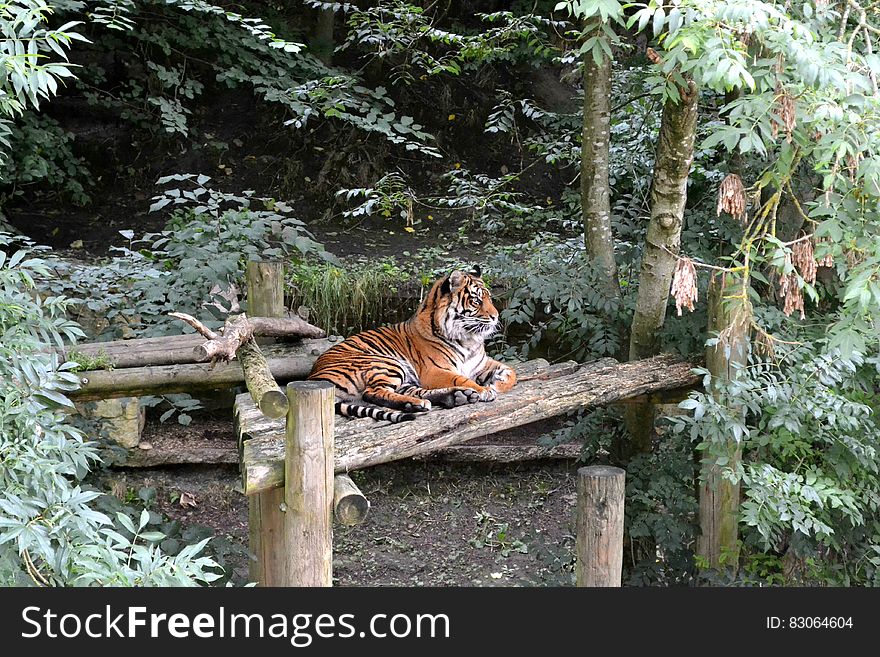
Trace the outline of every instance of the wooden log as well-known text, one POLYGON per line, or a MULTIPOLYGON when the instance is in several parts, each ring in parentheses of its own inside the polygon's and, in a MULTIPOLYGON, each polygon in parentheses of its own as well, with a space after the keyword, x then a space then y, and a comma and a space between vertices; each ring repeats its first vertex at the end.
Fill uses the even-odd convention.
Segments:
POLYGON ((335 476, 334 483, 334 494, 333 505, 335 518, 341 524, 347 526, 355 526, 363 523, 369 512, 370 504, 368 500, 348 475, 340 474, 335 476))
POLYGON ((245 314, 228 317, 220 335, 209 339, 194 350, 194 354, 196 362, 219 361, 227 362, 234 359, 239 348, 253 336, 253 329, 245 314))
POLYGON ((284 283, 283 264, 279 261, 248 261, 246 269, 247 295, 247 306, 249 315, 279 318, 285 316, 285 310, 283 284, 284 283))
POLYGON ((569 443, 553 446, 547 446, 532 444, 495 444, 473 445, 465 443, 427 454, 414 457, 420 460, 438 460, 454 462, 474 462, 513 463, 534 460, 548 459, 559 460, 575 460, 579 458, 583 450, 583 446, 578 443, 569 443))
MULTIPOLYGON (((266 418, 250 400, 249 395, 239 395, 234 406, 234 429, 239 439, 239 449, 242 450, 244 442, 256 438, 282 438, 284 433, 284 424, 275 419, 266 418)), ((551 365, 544 359, 535 359, 525 362, 513 364, 520 384, 537 379, 546 380, 573 373, 581 366, 573 360, 551 365)), ((596 361, 593 365, 600 367, 613 366, 618 362, 609 358, 596 361)), ((346 420, 337 421, 337 427, 345 425, 346 420)))
MULTIPOLYGON (((243 397, 239 397, 234 407, 235 423, 235 430, 239 438, 239 448, 246 441, 256 437, 281 436, 284 430, 283 423, 264 417, 254 405, 248 403, 243 397)), ((581 366, 574 361, 567 361, 562 363, 551 365, 545 359, 535 359, 522 363, 514 364, 520 384, 537 379, 546 380, 573 373, 581 366)), ((603 367, 615 365, 617 361, 609 358, 594 362, 596 367, 603 367)))
POLYGON ((590 466, 578 469, 578 486, 576 554, 576 576, 577 586, 588 587, 621 587, 623 552, 625 481, 625 471, 619 468, 607 466, 590 466))
MULTIPOLYGON (((494 402, 469 405, 447 410, 436 410, 418 417, 415 421, 396 424, 379 424, 367 418, 341 423, 336 433, 336 472, 345 472, 440 450, 475 438, 581 409, 589 409, 647 393, 696 385, 701 378, 693 373, 691 365, 668 354, 652 358, 615 365, 605 361, 585 364, 574 373, 544 380, 537 378, 520 383, 510 392, 500 395, 494 402)), ((283 484, 283 451, 279 422, 264 423, 258 436, 244 428, 253 437, 242 445, 242 467, 243 489, 247 495, 283 484)), ((248 424, 241 406, 248 404, 239 397, 237 401, 240 428, 248 424)))
MULTIPOLYGON (((250 566, 251 578, 262 586, 281 586, 285 581, 285 562, 280 556, 284 549, 284 517, 285 491, 280 488, 249 497, 249 552, 254 556, 250 566)), ((263 315, 271 317, 280 317, 284 315, 283 292, 283 268, 281 263, 249 263, 246 270, 248 310, 252 315, 263 315)), ((265 372, 266 364, 249 362, 248 367, 255 365, 253 369, 265 372)), ((249 354, 246 350, 241 369, 245 377, 247 372, 244 362, 249 360, 249 354)), ((271 371, 271 383, 277 387, 277 372, 271 371)), ((288 405, 285 393, 284 408, 286 416, 288 405)), ((267 406, 275 407, 279 405, 267 400, 267 406)), ((258 404, 262 397, 253 397, 258 404)))
POLYGON ((279 418, 287 415, 288 405, 287 395, 281 389, 273 377, 267 362, 260 349, 254 340, 250 339, 238 349, 237 356, 243 369, 246 386, 254 402, 264 415, 271 418, 279 418))
MULTIPOLYGON (((82 388, 67 395, 73 400, 82 401, 120 397, 184 392, 193 393, 214 389, 230 388, 244 383, 244 375, 240 364, 232 362, 212 365, 208 363, 152 366, 112 370, 97 370, 78 373, 82 388)), ((329 339, 315 340, 306 340, 292 345, 274 345, 265 349, 264 354, 273 376, 278 382, 306 378, 318 356, 333 345, 329 339)))
MULTIPOLYGON (((105 361, 108 369, 115 369, 180 364, 191 364, 196 362, 194 350, 206 341, 203 336, 196 334, 188 334, 103 342, 83 343, 61 349, 52 350, 64 360, 73 360, 80 361, 84 359, 105 361)), ((254 329, 254 335, 281 338, 287 341, 305 338, 315 339, 327 337, 324 331, 305 322, 296 316, 277 320, 261 317, 248 317, 254 329), (274 321, 282 321, 280 326, 274 321)), ((328 336, 334 342, 342 339, 337 336, 328 336)))
POLYGON ((237 450, 232 447, 207 447, 203 446, 193 447, 186 446, 181 448, 169 449, 163 449, 156 447, 150 450, 145 450, 134 448, 128 450, 123 462, 109 464, 115 467, 138 468, 146 468, 190 464, 235 464, 239 462, 239 455, 237 450))
MULTIPOLYGON (((697 555, 711 568, 737 570, 740 551, 738 529, 741 495, 739 482, 733 483, 722 474, 725 469, 736 470, 742 457, 741 445, 730 438, 721 448, 727 461, 723 466, 717 464, 715 454, 702 462, 699 487, 699 519, 701 532, 697 542, 697 555)), ((714 273, 710 281, 708 304, 710 334, 725 332, 726 341, 706 348, 706 366, 715 381, 722 382, 736 379, 748 363, 751 317, 748 304, 736 295, 743 279, 726 273, 714 273)), ((731 398, 729 410, 732 416, 745 416, 745 409, 731 398)))
POLYGON ((249 317, 249 321, 253 330, 254 335, 260 337, 285 338, 295 337, 316 339, 327 337, 326 331, 309 323, 294 314, 286 317, 249 317))
POLYGON ((249 578, 260 586, 283 586, 285 581, 284 561, 282 555, 284 548, 285 492, 284 488, 276 488, 249 497, 248 517, 249 521, 249 578))
POLYGON ((334 495, 334 386, 328 382, 306 381, 288 384, 289 409, 286 426, 285 496, 284 543, 277 557, 284 560, 284 586, 332 586, 332 518, 334 495))
POLYGON ((106 361, 107 366, 113 368, 123 368, 190 363, 194 362, 193 350, 204 342, 204 337, 195 334, 92 343, 83 343, 70 347, 58 353, 66 360, 75 360, 80 361, 80 357, 92 360, 106 361))

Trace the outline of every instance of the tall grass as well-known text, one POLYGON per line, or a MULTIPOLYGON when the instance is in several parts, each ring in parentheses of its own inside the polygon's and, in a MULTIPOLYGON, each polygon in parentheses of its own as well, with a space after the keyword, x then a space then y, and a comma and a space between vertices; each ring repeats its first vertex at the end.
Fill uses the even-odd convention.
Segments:
POLYGON ((332 333, 348 336, 366 329, 403 320, 412 315, 420 299, 421 285, 392 262, 385 260, 366 263, 357 263, 340 267, 328 263, 295 265, 290 272, 288 282, 293 308, 304 306, 309 309, 309 321, 332 333))

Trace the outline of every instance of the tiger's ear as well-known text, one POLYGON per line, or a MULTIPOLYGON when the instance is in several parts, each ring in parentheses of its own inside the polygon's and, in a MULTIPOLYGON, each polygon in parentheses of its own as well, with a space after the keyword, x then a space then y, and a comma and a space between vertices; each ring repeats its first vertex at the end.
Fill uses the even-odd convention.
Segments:
POLYGON ((480 265, 474 264, 468 273, 469 275, 477 278, 481 278, 482 272, 480 265))
POLYGON ((440 290, 445 294, 452 293, 460 289, 464 282, 465 274, 458 270, 454 270, 444 281, 440 290))

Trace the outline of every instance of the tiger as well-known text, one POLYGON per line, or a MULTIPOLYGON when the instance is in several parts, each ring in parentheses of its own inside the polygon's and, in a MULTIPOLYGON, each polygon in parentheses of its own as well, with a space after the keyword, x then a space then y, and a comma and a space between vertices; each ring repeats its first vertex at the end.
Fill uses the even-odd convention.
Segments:
POLYGON ((335 413, 348 417, 369 417, 375 420, 396 423, 412 420, 435 407, 448 408, 474 403, 495 401, 498 393, 507 392, 516 385, 517 378, 513 368, 485 355, 484 341, 499 328, 499 312, 493 304, 479 265, 466 273, 458 269, 435 281, 413 316, 404 322, 361 332, 330 348, 316 360, 308 379, 333 383, 336 389, 335 413))

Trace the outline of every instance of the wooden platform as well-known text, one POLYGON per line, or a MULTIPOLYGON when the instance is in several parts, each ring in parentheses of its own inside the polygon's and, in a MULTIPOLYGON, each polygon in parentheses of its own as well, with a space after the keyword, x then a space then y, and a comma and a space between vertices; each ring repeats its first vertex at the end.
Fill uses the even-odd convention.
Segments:
MULTIPOLYGON (((490 403, 479 403, 448 410, 435 410, 421 415, 414 421, 397 424, 379 423, 370 419, 347 420, 337 415, 335 437, 335 472, 340 473, 405 458, 428 454, 483 436, 570 412, 638 398, 661 402, 684 397, 686 390, 699 383, 700 377, 693 373, 691 365, 673 356, 663 355, 654 358, 620 364, 610 358, 581 365, 571 362, 551 365, 542 359, 515 365, 520 382, 514 389, 490 403)), ((241 448, 242 488, 249 495, 284 485, 284 418, 273 420, 263 417, 247 393, 237 396, 235 407, 235 425, 241 448)))
MULTIPOLYGON (((195 394, 202 391, 228 388, 244 384, 245 379, 240 362, 216 363, 192 363, 192 348, 205 342, 204 337, 187 335, 173 338, 154 338, 126 341, 133 343, 132 349, 153 349, 144 352, 143 359, 181 360, 187 357, 190 362, 175 362, 159 365, 128 366, 117 369, 78 372, 82 388, 67 394, 73 401, 85 401, 121 397, 185 392, 195 394), (173 340, 173 346, 166 347, 167 351, 162 351, 162 344, 173 340)), ((263 351, 273 376, 278 382, 306 378, 318 356, 340 339, 332 336, 324 339, 305 339, 289 344, 278 344, 266 346, 263 351)), ((101 343, 79 346, 80 352, 93 356, 105 354, 101 343)), ((115 362, 115 350, 110 357, 115 362)), ((120 343, 106 343, 115 346, 120 343)))

